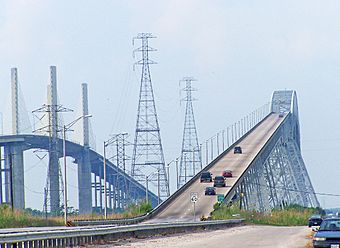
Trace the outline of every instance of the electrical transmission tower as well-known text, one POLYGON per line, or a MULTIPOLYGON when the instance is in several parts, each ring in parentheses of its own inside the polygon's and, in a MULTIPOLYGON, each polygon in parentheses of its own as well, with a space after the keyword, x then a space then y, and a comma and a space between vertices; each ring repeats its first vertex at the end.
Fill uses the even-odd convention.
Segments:
POLYGON ((192 86, 192 82, 197 80, 191 77, 184 77, 180 82, 184 82, 185 86, 182 91, 186 92, 186 97, 180 100, 186 102, 186 107, 184 128, 183 135, 182 147, 180 163, 179 186, 181 186, 184 184, 198 172, 202 169, 201 154, 200 150, 194 116, 193 107, 192 101, 196 100, 192 98, 192 92, 196 90, 192 86))
POLYGON ((161 141, 160 130, 156 110, 149 66, 151 64, 155 64, 155 62, 149 59, 149 51, 157 51, 149 46, 149 39, 156 37, 149 33, 140 33, 134 39, 141 40, 142 46, 134 50, 134 53, 139 51, 142 55, 142 58, 136 62, 137 65, 141 65, 142 69, 140 89, 137 120, 132 160, 132 176, 141 183, 145 181, 147 176, 152 185, 150 189, 157 190, 159 198, 163 198, 169 196, 169 190, 168 177, 165 168, 165 163, 161 141))
POLYGON ((47 119, 48 125, 38 128, 33 131, 34 133, 47 134, 49 137, 49 151, 48 149, 49 159, 48 171, 47 176, 45 198, 50 198, 44 200, 44 205, 47 209, 47 202, 51 203, 50 204, 50 212, 53 214, 57 214, 60 210, 60 200, 63 196, 63 184, 60 166, 59 161, 60 154, 58 152, 58 138, 60 138, 61 127, 60 118, 60 113, 68 112, 72 112, 73 110, 64 107, 58 103, 57 86, 57 80, 56 67, 51 65, 50 70, 50 74, 49 76, 50 82, 48 86, 48 104, 44 104, 42 107, 32 111, 33 115, 39 120, 47 119))
POLYGON ((112 145, 114 155, 109 160, 119 168, 115 174, 111 175, 113 178, 114 184, 113 209, 117 210, 121 210, 127 207, 130 202, 128 201, 131 199, 130 194, 130 189, 128 181, 124 174, 127 173, 126 168, 126 162, 129 158, 126 155, 126 146, 132 144, 127 141, 128 133, 120 133, 116 134, 110 139, 108 144, 112 145))

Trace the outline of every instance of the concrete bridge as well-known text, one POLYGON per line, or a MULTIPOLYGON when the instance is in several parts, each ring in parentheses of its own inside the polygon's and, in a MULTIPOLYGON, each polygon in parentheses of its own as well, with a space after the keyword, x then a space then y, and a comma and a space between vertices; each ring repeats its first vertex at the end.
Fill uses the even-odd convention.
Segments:
MULTIPOLYGON (((11 203, 12 199, 14 207, 22 210, 25 206, 24 168, 24 151, 35 149, 40 149, 48 151, 50 142, 49 137, 40 135, 9 135, 7 136, 0 136, 0 147, 4 147, 4 168, 1 169, 4 174, 5 182, 1 183, 5 188, 4 191, 6 193, 0 195, 1 203, 11 203)), ((103 156, 94 151, 79 144, 70 141, 66 141, 66 155, 73 158, 78 167, 79 210, 82 214, 92 212, 92 207, 98 207, 103 208, 103 206, 92 206, 92 187, 94 190, 94 197, 101 197, 103 189, 103 156), (91 168, 90 174, 86 174, 79 169, 83 167, 84 163, 89 164, 91 168), (91 174, 94 174, 94 182, 91 181, 91 174)), ((107 175, 120 175, 119 177, 113 176, 107 176, 107 182, 110 186, 108 188, 108 206, 117 209, 122 209, 122 205, 132 200, 145 199, 146 191, 145 187, 137 182, 123 171, 107 160, 107 175), (115 181, 117 178, 119 187, 113 191, 112 185, 117 185, 115 181), (134 192, 132 195, 127 192, 134 192)), ((149 191, 149 198, 153 205, 157 206, 158 197, 153 193, 149 191)), ((63 154, 62 139, 57 139, 57 150, 58 154, 63 154)))

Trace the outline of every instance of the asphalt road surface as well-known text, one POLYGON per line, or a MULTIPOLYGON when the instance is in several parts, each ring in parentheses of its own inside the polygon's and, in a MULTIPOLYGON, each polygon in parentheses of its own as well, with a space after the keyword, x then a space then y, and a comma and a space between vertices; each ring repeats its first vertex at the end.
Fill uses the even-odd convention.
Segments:
MULTIPOLYGON (((213 173, 213 177, 217 175, 221 175, 224 170, 229 169, 233 171, 233 178, 227 178, 227 187, 220 188, 216 188, 217 194, 222 194, 227 195, 231 188, 231 187, 237 180, 247 169, 253 160, 280 125, 284 119, 277 114, 272 114, 238 144, 242 149, 243 154, 234 154, 232 150, 219 160, 209 171, 213 173)), ((198 200, 195 207, 195 212, 196 220, 198 220, 202 215, 207 217, 213 209, 213 205, 217 202, 217 196, 205 196, 204 191, 207 186, 213 186, 213 183, 200 183, 200 179, 198 179, 190 185, 182 194, 175 199, 161 212, 148 222, 186 221, 191 221, 194 217, 194 207, 190 200, 190 196, 191 192, 196 192, 198 195, 198 200)))
POLYGON ((126 248, 187 248, 208 247, 238 248, 245 247, 278 248, 306 248, 307 243, 311 232, 309 228, 305 227, 285 227, 263 226, 241 226, 222 230, 210 231, 185 234, 179 234, 167 237, 156 237, 145 239, 132 239, 117 241, 110 244, 98 246, 89 246, 92 247, 109 248, 113 247, 126 248))

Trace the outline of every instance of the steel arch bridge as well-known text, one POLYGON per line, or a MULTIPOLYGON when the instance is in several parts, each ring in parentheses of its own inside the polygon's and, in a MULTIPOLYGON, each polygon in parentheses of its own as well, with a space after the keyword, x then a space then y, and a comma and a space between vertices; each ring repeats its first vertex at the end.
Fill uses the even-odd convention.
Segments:
MULTIPOLYGON (((24 165, 23 151, 34 149, 49 150, 49 137, 41 135, 21 134, 23 135, 16 135, 0 136, 0 148, 3 147, 4 153, 4 162, 1 168, 0 186, 1 185, 0 203, 11 203, 16 208, 21 209, 25 208, 24 165)), ((74 162, 78 167, 78 185, 79 207, 80 213, 88 213, 92 211, 96 208, 103 209, 103 182, 104 178, 103 167, 103 156, 94 151, 79 144, 70 141, 66 141, 66 156, 74 158, 74 162), (88 178, 89 182, 85 182, 79 175, 81 172, 81 165, 88 162, 91 166, 92 180, 90 174, 88 178)), ((122 210, 128 204, 145 199, 146 191, 145 187, 139 183, 107 159, 107 187, 108 207, 118 211, 122 210), (114 188, 117 184, 119 186, 114 188)), ((158 198, 152 191, 148 191, 149 198, 153 206, 157 206, 158 198)), ((58 154, 62 154, 63 149, 62 144, 62 140, 58 140, 58 145, 57 150, 58 154)))
MULTIPOLYGON (((270 113, 259 123, 244 135, 201 171, 210 171, 214 175, 221 175, 225 169, 231 169, 233 173, 233 178, 227 178, 227 187, 216 188, 216 194, 223 195, 225 205, 237 201, 242 209, 255 210, 263 212, 293 204, 297 204, 306 207, 320 207, 301 154, 300 143, 300 134, 298 108, 296 92, 291 90, 273 92, 271 100, 270 113), (238 155, 233 152, 235 146, 241 146, 243 153, 238 155)), ((200 182, 199 173, 171 196, 149 215, 152 221, 190 220, 203 216, 209 216, 217 200, 216 196, 208 196, 204 194, 205 188, 213 185, 200 182), (190 195, 195 192, 199 199, 194 205, 190 200, 190 195)))

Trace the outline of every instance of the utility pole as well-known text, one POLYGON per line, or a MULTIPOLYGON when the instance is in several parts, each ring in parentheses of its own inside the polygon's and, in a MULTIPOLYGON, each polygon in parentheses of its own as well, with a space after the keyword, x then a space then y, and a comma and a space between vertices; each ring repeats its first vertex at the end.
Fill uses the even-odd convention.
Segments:
POLYGON ((181 101, 186 101, 186 106, 185 119, 183 135, 181 157, 180 163, 179 186, 181 186, 187 182, 187 178, 191 178, 199 171, 202 166, 201 155, 197 132, 196 128, 192 102, 195 100, 192 96, 192 92, 196 90, 192 86, 192 82, 197 81, 191 77, 184 77, 179 83, 185 82, 185 87, 181 90, 187 94, 181 101))
POLYGON ((68 224, 68 203, 67 184, 67 160, 66 155, 67 157, 66 140, 66 131, 69 131, 72 126, 77 122, 83 118, 93 117, 92 116, 92 115, 87 114, 89 115, 83 115, 66 125, 63 125, 63 131, 62 129, 63 135, 63 153, 64 173, 64 186, 63 190, 64 196, 64 223, 66 227, 68 224))
POLYGON ((179 187, 179 172, 178 163, 178 161, 179 163, 178 158, 176 158, 176 189, 180 188, 179 187))
MULTIPOLYGON (((149 52, 156 51, 156 50, 149 46, 149 40, 156 37, 149 33, 139 33, 132 41, 141 40, 142 46, 134 50, 134 52, 141 53, 141 59, 134 64, 141 65, 142 69, 140 87, 138 110, 135 135, 132 160, 132 175, 138 182, 142 183, 147 175, 153 172, 159 171, 159 183, 155 178, 149 180, 154 184, 152 185, 159 184, 160 197, 164 198, 169 196, 168 175, 166 174, 165 163, 161 141, 160 130, 157 116, 151 77, 149 65, 156 63, 149 58, 149 52)), ((154 186, 153 191, 158 190, 154 186)))
POLYGON ((147 176, 145 176, 146 188, 146 203, 148 203, 148 181, 149 177, 147 176))

